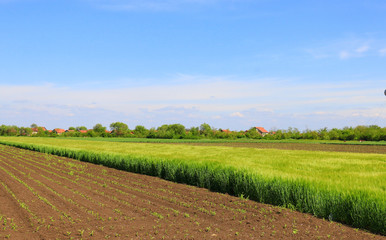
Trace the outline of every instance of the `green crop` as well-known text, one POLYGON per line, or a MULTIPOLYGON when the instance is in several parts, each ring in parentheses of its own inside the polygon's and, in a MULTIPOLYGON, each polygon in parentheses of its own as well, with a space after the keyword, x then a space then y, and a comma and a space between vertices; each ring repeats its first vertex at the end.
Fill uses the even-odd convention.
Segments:
POLYGON ((289 207, 318 216, 369 230, 377 233, 386 234, 386 164, 386 156, 381 154, 370 154, 327 152, 295 151, 268 149, 240 148, 181 145, 172 145, 144 143, 127 143, 94 141, 39 138, 6 138, 2 137, 0 143, 77 159, 123 170, 161 177, 165 179, 207 188, 214 191, 224 192, 238 196, 244 196, 252 200, 276 205, 289 207))

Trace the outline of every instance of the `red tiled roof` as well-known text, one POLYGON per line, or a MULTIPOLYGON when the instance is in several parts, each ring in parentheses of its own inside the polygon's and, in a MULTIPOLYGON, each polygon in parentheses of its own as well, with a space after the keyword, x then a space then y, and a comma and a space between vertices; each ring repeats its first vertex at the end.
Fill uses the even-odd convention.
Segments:
POLYGON ((254 127, 257 129, 261 132, 263 133, 267 133, 269 132, 262 127, 254 127))
MULTIPOLYGON (((35 128, 31 128, 33 132, 38 132, 38 129, 39 127, 35 128)), ((47 131, 48 130, 44 127, 41 127, 43 131, 47 131)))
POLYGON ((79 130, 80 133, 87 133, 87 130, 79 130))
POLYGON ((63 129, 57 128, 53 130, 57 133, 62 133, 66 131, 63 129))

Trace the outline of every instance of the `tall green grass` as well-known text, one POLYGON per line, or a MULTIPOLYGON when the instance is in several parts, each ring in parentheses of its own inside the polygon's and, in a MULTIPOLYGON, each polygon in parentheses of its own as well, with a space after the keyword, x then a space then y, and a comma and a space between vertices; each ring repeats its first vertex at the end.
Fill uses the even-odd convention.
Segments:
POLYGON ((253 200, 276 205, 289 207, 321 217, 330 219, 385 235, 386 223, 386 156, 379 154, 334 153, 301 151, 290 151, 271 149, 267 150, 244 148, 185 146, 150 144, 82 141, 57 139, 37 138, 0 138, 1 143, 47 153, 74 158, 80 160, 128 171, 160 177, 169 180, 193 185, 238 196, 242 194, 253 200))

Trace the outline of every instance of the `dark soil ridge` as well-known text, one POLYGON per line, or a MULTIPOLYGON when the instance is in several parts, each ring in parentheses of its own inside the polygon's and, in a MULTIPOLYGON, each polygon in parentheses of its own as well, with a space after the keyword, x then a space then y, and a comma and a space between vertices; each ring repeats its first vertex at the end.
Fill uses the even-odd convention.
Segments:
POLYGON ((61 157, 0 145, 0 180, 7 188, 0 184, 0 213, 18 226, 14 229, 1 223, 0 239, 103 239, 108 238, 127 239, 299 239, 386 239, 386 237, 370 233, 294 211, 223 194, 211 192, 205 189, 169 182, 158 178, 126 172, 61 157), (20 202, 25 203, 30 212, 20 206, 20 202), (10 191, 16 196, 17 200, 10 195, 10 191), (47 202, 51 203, 55 208, 51 207, 47 202))
POLYGON ((183 144, 199 146, 213 146, 236 147, 257 148, 268 149, 272 149, 295 150, 320 151, 346 152, 361 153, 365 153, 386 154, 386 146, 376 145, 365 145, 343 144, 316 144, 308 143, 310 144, 304 143, 238 143, 233 143, 159 143, 162 144, 183 144))

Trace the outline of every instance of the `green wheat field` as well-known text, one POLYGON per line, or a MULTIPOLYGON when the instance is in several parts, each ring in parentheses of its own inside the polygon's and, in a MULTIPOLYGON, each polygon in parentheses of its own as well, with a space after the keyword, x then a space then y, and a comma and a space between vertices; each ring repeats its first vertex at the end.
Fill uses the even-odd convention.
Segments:
POLYGON ((207 188, 211 190, 249 198, 257 201, 291 208, 304 212, 310 213, 316 216, 366 229, 376 233, 386 234, 386 155, 357 153, 267 149, 247 148, 240 147, 202 146, 167 144, 122 142, 76 140, 48 138, 8 137, 0 137, 0 143, 72 158, 123 170, 156 176, 173 181, 207 188))

